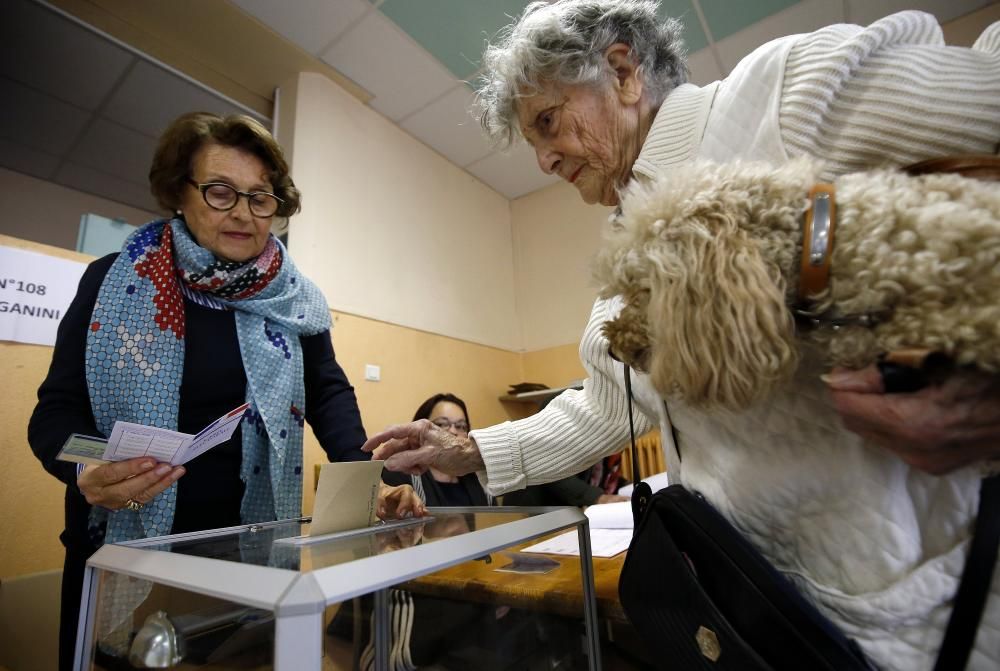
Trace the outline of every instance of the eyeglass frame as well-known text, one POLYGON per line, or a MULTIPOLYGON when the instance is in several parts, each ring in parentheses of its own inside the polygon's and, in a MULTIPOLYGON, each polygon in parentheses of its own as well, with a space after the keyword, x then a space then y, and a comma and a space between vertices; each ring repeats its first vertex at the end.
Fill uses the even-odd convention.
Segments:
POLYGON ((458 431, 462 433, 467 433, 472 430, 467 421, 463 420, 459 420, 458 422, 453 422, 447 418, 443 417, 438 418, 430 421, 436 426, 444 430, 448 430, 453 427, 458 431), (459 426, 460 423, 465 425, 464 429, 459 426))
POLYGON ((244 192, 237 189, 231 185, 224 182, 219 182, 197 183, 191 177, 187 177, 186 182, 197 189, 201 194, 205 203, 214 210, 222 212, 228 212, 235 208, 238 204, 241 196, 246 198, 248 204, 248 208, 253 216, 261 218, 269 218, 275 216, 277 212, 285 202, 283 199, 272 193, 265 191, 244 192), (207 189, 214 186, 220 186, 228 188, 236 194, 236 198, 231 206, 227 208, 220 208, 210 203, 207 198, 207 189), (251 197, 258 195, 267 195, 274 199, 277 203, 275 211, 269 215, 262 215, 256 214, 253 210, 251 197))

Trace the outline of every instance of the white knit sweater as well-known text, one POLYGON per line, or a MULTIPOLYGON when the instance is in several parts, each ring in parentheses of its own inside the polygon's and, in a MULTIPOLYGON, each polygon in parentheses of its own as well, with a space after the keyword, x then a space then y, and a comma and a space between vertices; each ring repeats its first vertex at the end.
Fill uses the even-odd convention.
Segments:
MULTIPOLYGON (((939 480, 910 471, 887 452, 869 448, 842 429, 812 366, 804 364, 797 389, 742 417, 724 420, 670 404, 684 457, 682 470, 675 450, 668 449, 668 464, 686 485, 699 489, 807 592, 883 669, 929 669, 947 617, 947 599, 961 566, 968 523, 977 499, 974 473, 964 472, 939 480), (824 473, 824 482, 809 484, 810 473, 824 473)), ((931 156, 966 152, 995 153, 1000 142, 1000 23, 989 28, 972 50, 945 47, 932 16, 906 11, 867 27, 838 26, 768 44, 744 60, 726 81, 702 88, 686 85, 671 93, 659 112, 633 171, 641 177, 691 158, 739 156, 777 160, 808 152, 826 159, 829 177, 874 164, 910 162, 931 156)), ((564 393, 534 417, 472 432, 486 462, 485 483, 494 494, 564 477, 621 448, 629 433, 621 367, 610 358, 599 327, 620 309, 619 301, 597 301, 579 348, 589 376, 582 391, 564 393)), ((1000 602, 991 600, 969 668, 996 668, 1000 663, 1000 602)), ((638 408, 636 431, 645 431, 658 421, 670 436, 662 404, 642 375, 633 386, 638 408)))

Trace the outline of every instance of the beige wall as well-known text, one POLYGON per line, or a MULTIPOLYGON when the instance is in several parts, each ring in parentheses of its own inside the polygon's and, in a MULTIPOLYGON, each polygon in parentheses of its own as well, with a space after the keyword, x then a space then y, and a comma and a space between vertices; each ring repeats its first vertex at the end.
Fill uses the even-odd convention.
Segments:
POLYGON ((553 388, 564 386, 573 381, 580 380, 586 377, 586 372, 580 360, 578 351, 579 347, 578 342, 524 353, 521 360, 523 368, 524 381, 541 383, 553 388))
POLYGON ((140 225, 161 215, 141 210, 0 167, 0 211, 3 215, 0 233, 69 250, 75 250, 81 216, 87 212, 114 219, 123 219, 133 225, 140 225))
POLYGON ((278 119, 294 113, 293 174, 304 195, 302 213, 293 219, 289 236, 290 250, 300 268, 321 287, 333 309, 469 341, 516 351, 521 347, 514 298, 514 272, 509 201, 419 142, 319 74, 302 73, 295 87, 283 86, 278 119), (287 112, 285 105, 294 89, 294 109, 287 112))
POLYGON ((599 246, 603 229, 612 210, 606 207, 585 204, 572 186, 561 182, 511 202, 511 210, 514 245, 515 276, 518 313, 522 327, 522 348, 528 352, 578 342, 597 292, 590 280, 589 262, 599 246))

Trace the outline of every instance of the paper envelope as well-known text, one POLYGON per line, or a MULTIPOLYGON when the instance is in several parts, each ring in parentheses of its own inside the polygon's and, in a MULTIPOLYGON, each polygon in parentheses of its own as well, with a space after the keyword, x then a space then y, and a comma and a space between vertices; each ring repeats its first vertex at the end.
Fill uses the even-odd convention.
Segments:
POLYGON ((372 525, 376 518, 376 508, 383 461, 323 463, 320 472, 309 535, 313 536, 367 527, 372 525))

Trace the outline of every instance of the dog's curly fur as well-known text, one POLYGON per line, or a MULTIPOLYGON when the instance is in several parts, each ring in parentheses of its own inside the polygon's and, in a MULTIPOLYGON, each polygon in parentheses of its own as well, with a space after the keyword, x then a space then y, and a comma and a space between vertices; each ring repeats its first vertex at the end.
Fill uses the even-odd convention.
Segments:
POLYGON ((666 172, 652 183, 636 184, 624 194, 622 213, 595 262, 595 274, 603 297, 623 295, 627 306, 603 328, 615 356, 650 374, 654 387, 666 398, 679 398, 696 407, 740 410, 761 399, 790 378, 798 365, 798 337, 820 346, 830 364, 860 367, 873 363, 884 352, 913 347, 945 352, 959 365, 974 365, 988 372, 1000 372, 1000 186, 948 174, 911 177, 891 169, 845 175, 836 180, 837 224, 829 287, 812 298, 814 312, 847 315, 873 313, 886 315, 873 327, 850 326, 797 333, 790 306, 796 302, 804 213, 808 206, 807 190, 818 181, 820 165, 802 158, 780 167, 756 163, 694 164, 666 172))

